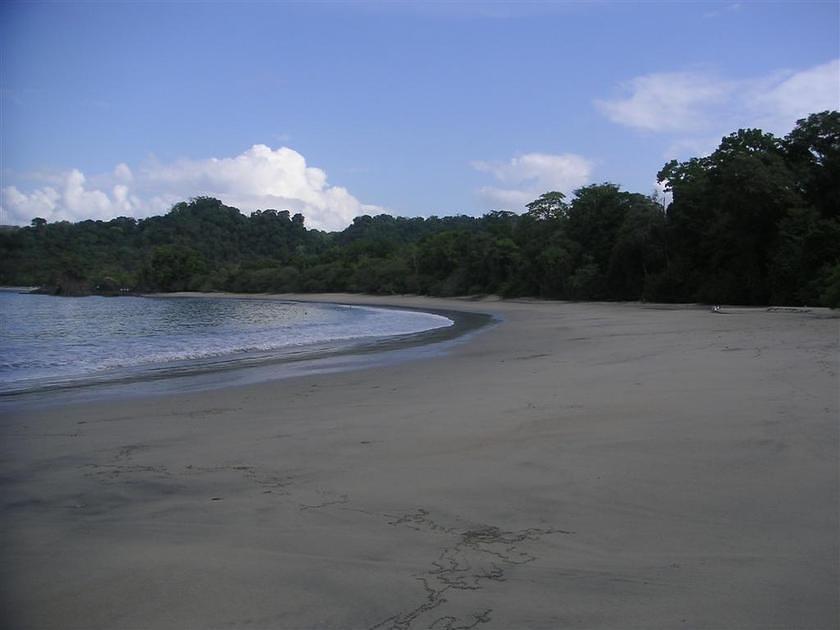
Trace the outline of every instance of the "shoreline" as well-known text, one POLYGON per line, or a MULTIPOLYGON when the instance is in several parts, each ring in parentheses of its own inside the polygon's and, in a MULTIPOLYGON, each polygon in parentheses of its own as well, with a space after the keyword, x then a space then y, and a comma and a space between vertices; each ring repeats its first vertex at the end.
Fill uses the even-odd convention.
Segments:
MULTIPOLYGON (((297 347, 296 352, 289 352, 290 346, 281 346, 272 351, 240 352, 194 360, 185 360, 143 365, 67 378, 62 382, 58 381, 29 385, 25 388, 0 392, 0 407, 52 404, 93 400, 99 397, 114 398, 176 392, 182 390, 197 391, 230 385, 273 381, 314 373, 356 369, 408 360, 444 351, 465 335, 473 334, 496 321, 490 313, 401 305, 377 305, 358 303, 347 306, 438 315, 449 320, 452 324, 413 333, 321 341, 297 347)), ((201 299, 272 300, 286 302, 342 305, 341 301, 293 299, 285 295, 263 294, 257 296, 229 293, 222 294, 181 292, 170 294, 148 294, 133 296, 151 299, 201 299)))
POLYGON ((301 299, 498 312, 501 322, 441 353, 418 360, 265 382, 3 413, 0 467, 5 535, 0 543, 1 604, 8 625, 21 628, 444 628, 758 628, 833 627, 840 621, 838 547, 838 320, 835 314, 737 309, 723 317, 706 309, 656 305, 322 295, 301 299))

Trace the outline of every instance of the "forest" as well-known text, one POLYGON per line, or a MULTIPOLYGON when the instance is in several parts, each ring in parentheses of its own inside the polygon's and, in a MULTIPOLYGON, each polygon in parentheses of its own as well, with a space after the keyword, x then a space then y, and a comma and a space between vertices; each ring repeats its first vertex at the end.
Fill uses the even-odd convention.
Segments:
POLYGON ((305 217, 285 210, 263 209, 247 215, 208 196, 176 204, 167 214, 139 220, 122 216, 109 221, 53 222, 37 218, 28 227, 4 227, 0 233, 0 285, 42 287, 55 294, 194 291, 281 292, 345 291, 384 294, 408 293, 441 296, 491 294, 575 300, 621 300, 756 305, 823 305, 840 308, 840 112, 829 111, 807 116, 783 139, 757 129, 743 129, 724 137, 712 155, 666 163, 657 176, 667 192, 664 198, 625 191, 611 182, 580 187, 569 197, 549 190, 527 205, 526 212, 492 211, 482 216, 419 217, 359 216, 344 231, 331 233, 305 228, 305 217))

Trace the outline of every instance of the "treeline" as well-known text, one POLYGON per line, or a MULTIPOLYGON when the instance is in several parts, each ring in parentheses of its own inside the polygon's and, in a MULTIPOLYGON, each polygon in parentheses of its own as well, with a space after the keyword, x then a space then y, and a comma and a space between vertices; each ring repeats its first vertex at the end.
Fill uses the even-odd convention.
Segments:
POLYGON ((138 291, 225 290, 244 292, 290 292, 341 291, 379 293, 414 293, 447 296, 488 293, 566 299, 840 306, 840 112, 823 112, 799 121, 784 139, 756 130, 741 130, 723 139, 718 149, 708 157, 668 163, 658 175, 672 201, 623 191, 611 182, 583 187, 569 199, 557 192, 547 192, 529 204, 524 214, 496 210, 481 217, 407 218, 384 215, 357 217, 345 231, 330 233, 305 228, 302 215, 268 209, 247 215, 205 196, 175 205, 168 214, 141 220, 122 217, 113 220, 51 223, 36 218, 30 227, 0 231, 0 283, 10 285, 45 285, 68 293, 67 287, 100 292, 138 291))

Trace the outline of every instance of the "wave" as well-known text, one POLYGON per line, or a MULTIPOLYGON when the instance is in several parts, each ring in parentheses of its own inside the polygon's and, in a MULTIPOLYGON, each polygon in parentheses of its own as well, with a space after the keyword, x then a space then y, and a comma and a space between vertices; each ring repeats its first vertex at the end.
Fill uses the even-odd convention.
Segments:
POLYGON ((4 318, 0 339, 3 349, 0 353, 0 393, 6 394, 45 387, 64 386, 91 379, 99 381, 153 373, 177 372, 281 360, 339 351, 366 342, 415 334, 453 326, 452 319, 432 313, 371 307, 305 303, 261 299, 165 298, 67 298, 6 294, 1 296, 4 318))

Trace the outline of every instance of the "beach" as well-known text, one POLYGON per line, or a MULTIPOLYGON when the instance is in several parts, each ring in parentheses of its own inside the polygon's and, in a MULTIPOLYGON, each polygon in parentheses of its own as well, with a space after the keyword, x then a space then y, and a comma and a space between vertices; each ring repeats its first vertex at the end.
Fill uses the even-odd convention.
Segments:
POLYGON ((825 309, 757 309, 651 305, 319 295, 283 298, 488 313, 500 320, 436 354, 372 367, 200 391, 24 406, 2 412, 2 626, 12 628, 156 629, 263 628, 407 629, 506 628, 834 628, 840 626, 840 478, 838 468, 838 315, 825 309))

